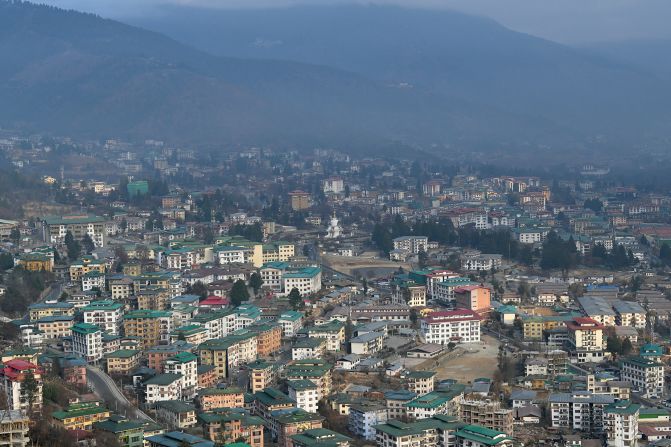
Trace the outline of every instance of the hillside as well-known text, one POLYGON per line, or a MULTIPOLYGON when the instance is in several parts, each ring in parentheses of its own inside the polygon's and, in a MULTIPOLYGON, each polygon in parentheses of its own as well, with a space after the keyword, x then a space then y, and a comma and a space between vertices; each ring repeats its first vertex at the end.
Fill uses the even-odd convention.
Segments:
MULTIPOLYGON (((538 118, 541 123, 554 123, 564 134, 598 136, 600 140, 613 143, 640 142, 641 137, 668 136, 669 112, 665 104, 671 99, 667 80, 638 66, 589 51, 565 46, 507 29, 490 20, 449 11, 433 11, 386 6, 339 5, 319 7, 302 6, 284 9, 212 10, 177 6, 162 8, 163 14, 135 22, 215 54, 242 57, 281 59, 331 66, 395 84, 407 83, 438 95, 461 98, 471 103, 520 116, 538 118)), ((529 120, 519 128, 523 135, 532 127, 540 130, 537 123, 529 120)))
POLYGON ((383 146, 388 142, 468 142, 485 145, 511 136, 526 120, 474 105, 465 99, 440 97, 413 88, 399 88, 338 69, 286 61, 215 57, 158 34, 92 15, 26 3, 0 2, 0 102, 13 106, 0 108, 0 126, 32 131, 93 137, 116 136, 131 138, 157 138, 196 145, 225 148, 235 144, 273 144, 284 147, 327 145, 383 146))

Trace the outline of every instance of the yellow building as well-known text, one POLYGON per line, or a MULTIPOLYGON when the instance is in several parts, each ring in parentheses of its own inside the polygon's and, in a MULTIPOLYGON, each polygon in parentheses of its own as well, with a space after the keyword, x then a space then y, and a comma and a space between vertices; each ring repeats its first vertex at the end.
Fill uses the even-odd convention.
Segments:
POLYGON ((52 418, 55 425, 67 430, 92 430, 95 422, 107 420, 112 413, 99 402, 78 402, 72 404, 65 410, 52 413, 52 418))
POLYGON ((135 337, 139 337, 141 350, 158 345, 162 342, 168 342, 170 333, 172 330, 172 317, 171 312, 154 310, 138 310, 127 313, 123 318, 124 332, 126 336, 135 337))
POLYGON ((90 256, 85 256, 71 264, 69 269, 70 275, 70 280, 73 282, 79 282, 84 275, 94 271, 103 274, 106 272, 106 265, 104 261, 98 260, 90 256))
POLYGON ((45 339, 56 339, 71 335, 71 329, 74 324, 74 317, 70 315, 63 315, 61 316, 50 316, 39 319, 36 323, 38 330, 42 332, 45 339))
POLYGON ((18 261, 18 265, 29 271, 42 271, 53 272, 53 259, 45 255, 37 253, 28 253, 20 256, 18 261))
POLYGON ((130 373, 139 363, 141 351, 132 349, 121 349, 106 355, 107 373, 110 374, 118 374, 125 375, 130 373))
POLYGON ((310 207, 310 194, 303 191, 297 190, 289 193, 291 204, 292 210, 297 211, 306 209, 310 207))
POLYGON ((29 306, 29 317, 30 321, 36 321, 47 317, 60 316, 74 316, 74 305, 66 302, 47 302, 43 303, 35 303, 29 306))
POLYGON ((544 331, 552 330, 561 327, 565 326, 566 317, 562 316, 528 316, 521 319, 522 323, 524 340, 542 340, 544 331))

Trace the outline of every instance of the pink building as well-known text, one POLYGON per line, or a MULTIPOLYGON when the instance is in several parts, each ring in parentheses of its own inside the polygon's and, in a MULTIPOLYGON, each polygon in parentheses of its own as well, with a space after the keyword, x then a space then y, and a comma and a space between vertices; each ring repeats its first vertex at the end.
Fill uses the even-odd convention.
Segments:
POLYGON ((489 288, 479 285, 467 285, 455 288, 454 290, 457 307, 468 309, 473 311, 483 316, 489 313, 491 309, 491 291, 489 288))

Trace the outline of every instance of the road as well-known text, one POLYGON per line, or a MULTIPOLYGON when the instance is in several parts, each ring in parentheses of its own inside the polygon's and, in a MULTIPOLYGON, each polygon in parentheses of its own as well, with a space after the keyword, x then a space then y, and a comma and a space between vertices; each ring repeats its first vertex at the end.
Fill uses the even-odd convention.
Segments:
POLYGON ((153 422, 155 421, 128 401, 111 377, 95 366, 87 365, 87 380, 88 384, 97 396, 103 399, 110 404, 110 409, 121 412, 122 409, 126 409, 127 415, 135 419, 153 422), (116 404, 113 409, 112 403, 116 404))

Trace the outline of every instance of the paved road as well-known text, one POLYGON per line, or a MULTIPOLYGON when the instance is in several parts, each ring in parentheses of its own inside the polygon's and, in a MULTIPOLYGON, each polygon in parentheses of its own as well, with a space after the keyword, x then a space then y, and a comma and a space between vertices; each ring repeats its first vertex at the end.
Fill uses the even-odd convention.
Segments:
POLYGON ((97 396, 110 403, 116 402, 116 409, 110 404, 110 410, 118 410, 121 414, 125 408, 128 413, 128 416, 145 421, 155 422, 153 419, 130 403, 117 386, 110 376, 95 366, 87 365, 87 382, 97 396))

